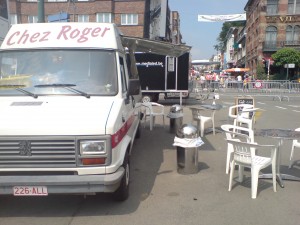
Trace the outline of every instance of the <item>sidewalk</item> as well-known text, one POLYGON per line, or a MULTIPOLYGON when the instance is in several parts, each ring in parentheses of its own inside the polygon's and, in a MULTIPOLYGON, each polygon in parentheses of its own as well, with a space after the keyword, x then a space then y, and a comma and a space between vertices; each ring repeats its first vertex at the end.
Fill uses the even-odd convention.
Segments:
MULTIPOLYGON (((245 172, 245 178, 242 184, 235 182, 232 191, 228 193, 228 185, 229 177, 225 173, 225 164, 227 147, 224 134, 217 132, 215 136, 211 133, 202 138, 205 144, 200 147, 199 154, 199 173, 191 175, 182 175, 177 173, 176 154, 176 148, 172 146, 174 135, 169 132, 167 121, 164 128, 161 121, 157 120, 158 124, 151 133, 148 126, 142 130, 142 138, 135 143, 132 163, 133 177, 131 192, 134 196, 126 204, 136 204, 135 216, 147 217, 151 215, 151 221, 143 221, 143 224, 208 224, 212 225, 229 224, 237 225, 244 224, 266 225, 299 224, 300 217, 298 200, 300 196, 299 182, 285 181, 285 188, 277 187, 277 193, 273 192, 272 181, 265 179, 259 179, 257 200, 251 199, 251 183, 249 170, 245 172)), ((219 128, 222 124, 231 123, 228 119, 228 105, 234 104, 234 98, 223 96, 220 102, 225 107, 216 113, 216 128, 219 128)), ((291 120, 287 116, 286 120, 277 121, 278 115, 274 112, 271 120, 266 113, 256 122, 255 127, 268 126, 271 121, 282 127, 287 126, 286 122, 291 120), (259 122, 264 119, 264 123, 259 122)), ((282 153, 282 172, 290 172, 300 176, 299 168, 287 169, 291 143, 286 142, 283 147, 287 150, 282 153)), ((188 107, 198 102, 191 99, 184 103, 183 109, 184 113, 184 123, 190 123, 192 119, 191 112, 188 107)), ((165 113, 174 102, 169 100, 162 103, 166 105, 165 113)), ((257 141, 267 141, 258 136, 257 141)), ((134 219, 134 223, 140 221, 134 219)), ((275 140, 268 140, 270 143, 275 140)))

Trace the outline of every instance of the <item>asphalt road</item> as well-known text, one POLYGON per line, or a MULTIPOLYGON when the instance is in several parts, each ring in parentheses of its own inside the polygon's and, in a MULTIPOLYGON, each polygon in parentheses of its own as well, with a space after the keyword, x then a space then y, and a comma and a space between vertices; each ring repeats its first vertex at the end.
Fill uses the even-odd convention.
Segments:
MULTIPOLYGON (((203 138, 204 144, 199 151, 199 173, 191 175, 182 175, 177 172, 176 153, 176 148, 172 146, 174 137, 169 131, 169 122, 166 118, 166 126, 162 127, 162 120, 158 117, 156 127, 150 132, 148 123, 142 130, 142 136, 135 143, 131 160, 131 196, 127 201, 119 203, 112 200, 110 195, 101 194, 96 196, 67 196, 63 195, 43 197, 16 197, 8 196, 0 197, 0 225, 97 225, 137 225, 141 224, 162 225, 196 224, 211 225, 230 224, 234 225, 247 224, 264 225, 268 224, 277 225, 299 224, 300 219, 299 202, 300 197, 299 182, 285 181, 285 188, 277 187, 277 193, 273 192, 271 180, 259 180, 258 196, 256 200, 251 199, 251 191, 249 171, 245 173, 246 177, 242 184, 235 183, 232 191, 228 193, 228 177, 225 173, 226 147, 225 134, 218 132, 215 136, 210 133, 203 138)), ((294 129, 300 126, 300 98, 296 97, 281 102, 270 97, 255 97, 255 105, 262 109, 254 126, 256 128, 285 128, 294 129)), ((220 100, 216 101, 224 106, 216 114, 216 127, 219 128, 222 124, 231 123, 228 117, 228 107, 234 104, 236 94, 228 94, 220 93, 220 100)), ((287 169, 291 145, 291 141, 285 141, 282 150, 281 171, 300 176, 300 162, 291 169, 287 169)), ((191 123, 191 113, 188 107, 200 103, 192 98, 184 101, 184 123, 191 123)), ((176 101, 172 100, 165 101, 161 99, 160 103, 164 104, 166 113, 176 101)), ((274 143, 276 140, 257 137, 256 142, 274 143)), ((295 159, 300 159, 300 148, 295 154, 295 159)))

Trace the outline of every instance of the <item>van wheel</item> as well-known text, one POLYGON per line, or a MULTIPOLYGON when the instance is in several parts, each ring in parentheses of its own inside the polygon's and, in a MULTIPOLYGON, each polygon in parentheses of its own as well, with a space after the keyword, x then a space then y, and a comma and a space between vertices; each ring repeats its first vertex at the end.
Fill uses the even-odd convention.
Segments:
POLYGON ((152 96, 150 95, 145 95, 142 97, 142 102, 144 103, 153 101, 152 100, 152 96))
POLYGON ((130 168, 129 157, 128 153, 126 153, 122 167, 123 166, 125 170, 125 172, 122 178, 119 188, 115 191, 113 196, 115 201, 124 201, 128 199, 129 195, 129 188, 130 172, 130 168))

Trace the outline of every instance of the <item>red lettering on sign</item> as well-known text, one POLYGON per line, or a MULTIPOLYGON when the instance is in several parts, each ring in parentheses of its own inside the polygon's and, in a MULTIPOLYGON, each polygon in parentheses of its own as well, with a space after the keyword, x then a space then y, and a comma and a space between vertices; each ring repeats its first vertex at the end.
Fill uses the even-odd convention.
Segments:
POLYGON ((37 41, 37 39, 40 35, 40 33, 36 33, 32 35, 30 39, 30 42, 33 43, 37 41))
POLYGON ((93 37, 97 37, 101 31, 101 29, 102 28, 99 27, 95 28, 91 33, 92 38, 93 37))
POLYGON ((70 34, 70 37, 73 39, 77 37, 80 33, 81 32, 77 29, 73 30, 70 34))
POLYGON ((39 41, 40 42, 47 41, 50 39, 46 38, 50 35, 51 32, 43 32, 43 35, 39 41))
POLYGON ((23 43, 24 45, 27 41, 29 37, 29 33, 28 35, 27 30, 25 30, 19 39, 17 43, 20 44, 22 41, 23 39, 23 43))
POLYGON ((14 33, 9 37, 7 41, 7 45, 13 45, 17 43, 20 44, 25 44, 28 42, 32 43, 37 42, 49 41, 47 37, 50 35, 50 32, 44 32, 42 33, 38 32, 31 35, 31 33, 30 35, 26 29, 21 36, 21 33, 18 31, 14 33))
POLYGON ((102 37, 104 37, 105 33, 109 30, 111 29, 107 27, 105 27, 103 32, 101 36, 102 37))
POLYGON ((85 28, 82 32, 82 34, 78 40, 79 43, 82 43, 88 40, 89 39, 85 36, 89 34, 92 29, 93 28, 85 28))
POLYGON ((66 33, 67 32, 71 30, 71 26, 63 26, 61 32, 58 34, 57 39, 59 39, 61 38, 62 35, 64 39, 67 40, 68 40, 66 33))
POLYGON ((83 43, 88 41, 89 40, 88 36, 90 35, 92 37, 97 37, 99 36, 104 37, 106 34, 110 29, 111 28, 105 27, 103 30, 99 27, 94 28, 86 28, 82 30, 76 29, 72 30, 72 27, 68 25, 67 26, 63 26, 57 37, 58 40, 62 38, 66 40, 79 38, 77 40, 78 43, 83 43))
MULTIPOLYGON (((83 43, 89 41, 90 38, 104 37, 111 29, 108 27, 96 27, 94 28, 86 27, 82 29, 78 27, 72 29, 72 25, 64 25, 66 26, 62 26, 56 37, 57 40, 67 41, 69 40, 73 40, 77 42, 78 43, 83 43)), ((10 45, 21 44, 25 45, 29 43, 44 42, 49 41, 50 36, 53 32, 54 31, 50 31, 38 32, 30 33, 30 30, 25 29, 25 30, 16 32, 11 34, 9 38, 7 40, 7 45, 12 46, 10 45)))
POLYGON ((15 35, 17 36, 21 33, 18 31, 14 33, 8 38, 7 43, 7 45, 12 45, 16 43, 11 41, 13 40, 11 39, 13 39, 15 35))

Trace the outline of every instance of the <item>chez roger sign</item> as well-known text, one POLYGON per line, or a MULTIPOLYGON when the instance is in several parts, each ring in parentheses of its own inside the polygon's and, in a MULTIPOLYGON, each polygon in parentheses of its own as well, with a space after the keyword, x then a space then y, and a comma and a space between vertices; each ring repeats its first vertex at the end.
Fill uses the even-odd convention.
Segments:
POLYGON ((115 49, 118 43, 115 42, 117 36, 117 32, 114 26, 110 24, 91 23, 87 24, 73 23, 48 23, 46 27, 45 24, 39 23, 34 24, 29 25, 25 24, 17 24, 12 26, 3 43, 1 47, 4 49, 13 48, 22 48, 57 47, 91 47, 110 48, 115 49))

